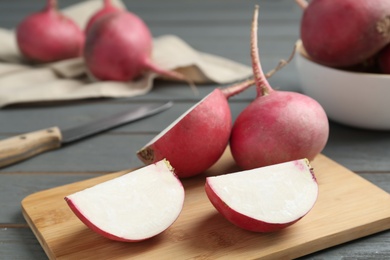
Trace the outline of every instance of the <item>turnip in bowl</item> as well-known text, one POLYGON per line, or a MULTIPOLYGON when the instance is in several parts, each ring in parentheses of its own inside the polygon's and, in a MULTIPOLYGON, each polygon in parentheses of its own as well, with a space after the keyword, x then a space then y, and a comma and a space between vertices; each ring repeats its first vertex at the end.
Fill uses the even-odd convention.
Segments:
POLYGON ((306 53, 300 41, 299 41, 295 60, 301 85, 302 91, 318 101, 322 105, 330 119, 336 122, 355 127, 377 130, 390 130, 390 75, 370 73, 354 72, 332 68, 314 62, 306 53))

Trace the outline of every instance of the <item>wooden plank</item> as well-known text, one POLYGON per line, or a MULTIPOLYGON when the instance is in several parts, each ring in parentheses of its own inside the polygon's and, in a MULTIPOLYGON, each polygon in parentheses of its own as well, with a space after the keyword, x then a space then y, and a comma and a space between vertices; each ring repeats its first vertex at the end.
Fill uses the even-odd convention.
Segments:
POLYGON ((37 240, 30 228, 0 228, 0 259, 5 260, 41 260, 48 259, 44 251, 37 240))
MULTIPOLYGON (((268 10, 262 15, 261 19, 270 20, 277 22, 286 22, 290 23, 299 19, 302 12, 298 6, 292 1, 257 1, 253 0, 244 2, 236 0, 230 1, 224 1, 223 4, 219 1, 210 1, 206 2, 202 1, 165 1, 161 3, 154 1, 133 1, 125 0, 123 1, 129 10, 136 13, 146 20, 152 23, 171 22, 189 23, 198 22, 204 22, 211 23, 217 21, 222 21, 229 24, 240 22, 251 16, 251 12, 255 4, 259 4, 263 10, 268 10)), ((19 1, 6 2, 4 1, 0 3, 1 10, 4 14, 1 19, 8 23, 11 21, 17 22, 25 16, 35 11, 42 9, 43 5, 42 1, 31 1, 25 2, 19 1), (14 16, 9 15, 14 13, 14 16)), ((80 2, 73 0, 62 0, 58 3, 60 8, 64 8, 80 2)))
MULTIPOLYGON (((177 111, 173 111, 161 117, 156 117, 148 121, 137 122, 137 124, 124 126, 106 133, 75 143, 60 149, 43 154, 31 159, 15 165, 2 169, 2 172, 16 172, 21 171, 34 172, 95 171, 113 171, 125 168, 131 168, 138 167, 140 163, 136 156, 136 151, 153 138, 159 132, 182 113, 186 108, 187 105, 183 104, 177 111)), ((385 131, 381 132, 358 129, 331 123, 330 128, 330 137, 328 143, 323 152, 327 156, 341 164, 356 172, 390 172, 390 163, 388 159, 390 156, 390 133, 385 131)), ((16 133, 20 131, 23 127, 7 128, 7 130, 16 133)), ((51 117, 48 121, 43 121, 45 126, 53 123, 55 118, 51 117)), ((30 127, 26 123, 26 128, 32 127, 36 128, 40 126, 39 124, 35 125, 32 119, 30 127)), ((0 135, 0 139, 10 136, 0 135)), ((235 115, 239 113, 238 106, 235 115)), ((71 116, 66 117, 62 115, 62 118, 70 118, 71 116)), ((23 116, 23 113, 17 115, 23 116)))
MULTIPOLYGON (((390 228, 390 195, 362 178, 324 156, 320 156, 313 163, 320 189, 318 201, 310 213, 294 225, 281 232, 262 234, 243 231, 223 219, 210 204, 204 192, 204 175, 182 181, 186 191, 186 200, 183 211, 176 222, 165 232, 156 238, 139 243, 129 244, 110 241, 89 230, 70 210, 63 200, 64 196, 117 176, 124 173, 109 175, 40 192, 29 196, 22 201, 24 215, 50 259, 84 258, 96 253, 101 257, 135 257, 149 259, 163 255, 169 255, 173 258, 182 257, 194 258, 199 257, 214 258, 227 256, 240 259, 257 258, 271 259, 294 258, 390 228)), ((212 175, 235 171, 230 153, 226 153, 217 165, 207 173, 212 175)))
POLYGON ((87 140, 78 142, 50 152, 44 153, 35 157, 2 169, 2 172, 66 172, 111 172, 123 169, 139 167, 143 163, 136 157, 136 151, 152 139, 155 135, 140 134, 142 135, 131 135, 127 138, 120 134, 116 135, 103 134, 89 138, 87 140))
POLYGON ((323 153, 354 171, 362 172, 369 171, 386 171, 386 169, 390 169, 390 131, 376 131, 360 129, 341 125, 341 124, 332 123, 330 131, 330 137, 326 147, 323 153))
MULTIPOLYGON (((7 200, 0 200, 0 225, 25 224, 26 222, 21 213, 20 203, 24 197, 25 197, 36 192, 68 184, 96 177, 102 175, 106 174, 101 172, 95 173, 88 173, 78 172, 68 173, 56 172, 52 174, 28 173, 15 173, 6 173, 0 174, 0 198, 7 198, 7 200)), ((386 191, 390 193, 390 172, 386 173, 381 173, 377 174, 373 173, 362 174, 359 175, 386 191)))
POLYGON ((360 259, 385 260, 389 258, 390 252, 390 231, 385 231, 374 235, 358 239, 358 240, 330 248, 326 250, 320 251, 298 259, 296 260, 306 260, 337 259, 360 259))
MULTIPOLYGON (((22 215, 20 204, 23 198, 33 193, 43 190, 83 180, 92 178, 100 175, 95 173, 63 174, 59 173, 53 174, 13 173, 10 174, 0 173, 0 198, 4 198, 0 200, 0 226, 4 226, 18 224, 25 224, 26 222, 22 215)), ((1 260, 1 253, 0 258, 1 260)))
MULTIPOLYGON (((390 254, 388 245, 390 244, 390 231, 385 231, 372 235, 357 240, 314 253, 297 259, 297 260, 344 259, 387 259, 389 254, 390 254)), ((47 259, 47 256, 30 228, 0 228, 0 250, 0 259, 37 260, 47 259)), ((95 254, 94 259, 100 259, 95 254)))
MULTIPOLYGON (((74 127, 89 123, 102 118, 108 117, 117 113, 131 109, 143 104, 143 102, 125 103, 119 103, 107 104, 102 102, 100 103, 92 103, 80 104, 76 103, 68 106, 55 106, 48 109, 45 107, 34 107, 23 109, 10 109, 3 111, 0 110, 0 122, 8 122, 0 125, 0 133, 12 135, 20 134, 50 127, 55 126, 65 129, 74 127)), ((169 109, 159 114, 112 129, 109 133, 147 133, 156 134, 160 132, 183 113, 196 103, 194 102, 187 102, 181 103, 177 102, 169 109)), ((247 103, 231 103, 232 116, 234 120, 238 115, 247 105, 247 103)))

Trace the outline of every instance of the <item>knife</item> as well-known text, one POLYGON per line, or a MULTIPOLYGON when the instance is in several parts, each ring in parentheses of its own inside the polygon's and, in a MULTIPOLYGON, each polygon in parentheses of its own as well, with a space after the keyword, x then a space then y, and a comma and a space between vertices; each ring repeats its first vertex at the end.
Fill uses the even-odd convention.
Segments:
POLYGON ((152 104, 146 104, 140 105, 135 108, 94 121, 87 124, 64 130, 62 130, 56 126, 16 136, 6 139, 0 141, 0 168, 29 158, 47 151, 56 149, 62 146, 116 127, 159 113, 171 107, 173 104, 171 101, 162 105, 152 104))

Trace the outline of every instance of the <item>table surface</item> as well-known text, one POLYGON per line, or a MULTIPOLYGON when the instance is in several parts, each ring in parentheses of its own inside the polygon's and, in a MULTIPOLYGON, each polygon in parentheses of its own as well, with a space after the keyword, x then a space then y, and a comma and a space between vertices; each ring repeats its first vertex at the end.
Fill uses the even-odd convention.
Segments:
MULTIPOLYGON (((0 259, 47 259, 45 253, 24 219, 21 212, 20 203, 23 198, 35 192, 125 169, 143 166, 136 156, 136 151, 167 126, 171 122, 218 85, 208 84, 198 86, 200 94, 195 97, 187 85, 158 81, 149 94, 131 98, 85 100, 58 104, 11 106, 0 109, 0 139, 56 125, 62 128, 72 127, 125 109, 133 104, 174 100, 174 106, 162 114, 120 127, 104 133, 0 170, 0 259)), ((259 4, 261 9, 259 20, 259 43, 261 59, 265 72, 275 67, 279 60, 289 56, 293 45, 299 37, 299 26, 301 11, 292 0, 256 1, 226 0, 222 1, 190 0, 186 1, 170 0, 161 1, 153 0, 123 1, 129 9, 142 17, 149 26, 154 36, 173 34, 179 36, 197 50, 217 55, 245 64, 250 65, 249 47, 250 35, 250 23, 254 5, 259 4)), ((323 152, 327 156, 389 192, 390 192, 390 131, 373 131, 354 128, 330 122, 330 138, 323 152)), ((303 259, 390 259, 390 231, 385 231, 303 257, 303 259)), ((26 15, 41 8, 43 1, 30 1, 14 0, 0 2, 0 27, 13 28, 26 15)), ((293 62, 270 78, 271 85, 281 90, 300 91, 296 68, 293 62)), ((248 91, 230 100, 233 118, 254 98, 255 92, 248 91)), ((65 7, 78 2, 74 0, 60 0, 60 7, 65 7)))

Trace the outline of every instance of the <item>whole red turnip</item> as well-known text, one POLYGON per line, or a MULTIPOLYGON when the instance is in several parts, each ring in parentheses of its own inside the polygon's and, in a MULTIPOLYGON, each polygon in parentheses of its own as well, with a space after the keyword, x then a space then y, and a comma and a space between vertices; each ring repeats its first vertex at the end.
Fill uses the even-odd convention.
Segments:
POLYGON ((305 49, 312 59, 319 63, 330 66, 339 67, 343 67, 355 65, 366 61, 390 42, 390 0, 344 0, 340 1, 330 0, 313 0, 307 5, 305 0, 296 0, 303 6, 304 10, 301 22, 300 31, 302 42, 305 49))
POLYGON ((135 80, 147 71, 152 71, 158 74, 171 78, 182 80, 186 80, 184 76, 178 72, 165 70, 154 63, 151 58, 152 50, 152 36, 148 27, 142 19, 133 13, 126 11, 122 11, 104 15, 94 23, 88 31, 83 55, 89 72, 96 78, 102 80, 127 81, 135 80))
POLYGON ((88 21, 86 27, 85 31, 87 32, 95 21, 107 14, 109 14, 114 13, 119 11, 123 11, 123 9, 118 8, 113 5, 111 0, 104 0, 103 7, 93 14, 88 21))
POLYGON ((257 89, 257 98, 246 108, 241 112, 234 123, 230 139, 230 146, 233 157, 238 165, 245 169, 250 169, 305 158, 312 160, 316 155, 322 151, 326 144, 328 138, 329 130, 328 119, 325 112, 319 103, 313 99, 300 93, 284 91, 277 91, 272 88, 263 73, 258 52, 257 39, 257 29, 258 7, 256 6, 252 25, 251 44, 251 53, 253 70, 257 89))
POLYGON ((84 34, 80 28, 70 19, 61 14, 57 9, 57 0, 48 0, 45 8, 41 11, 28 16, 19 24, 16 30, 16 38, 18 46, 22 54, 28 59, 35 62, 51 62, 81 56, 82 49, 84 44, 85 38, 84 34))
POLYGON ((380 52, 378 56, 379 56, 378 60, 379 62, 379 66, 382 73, 386 74, 390 74, 390 44, 389 44, 380 52))

